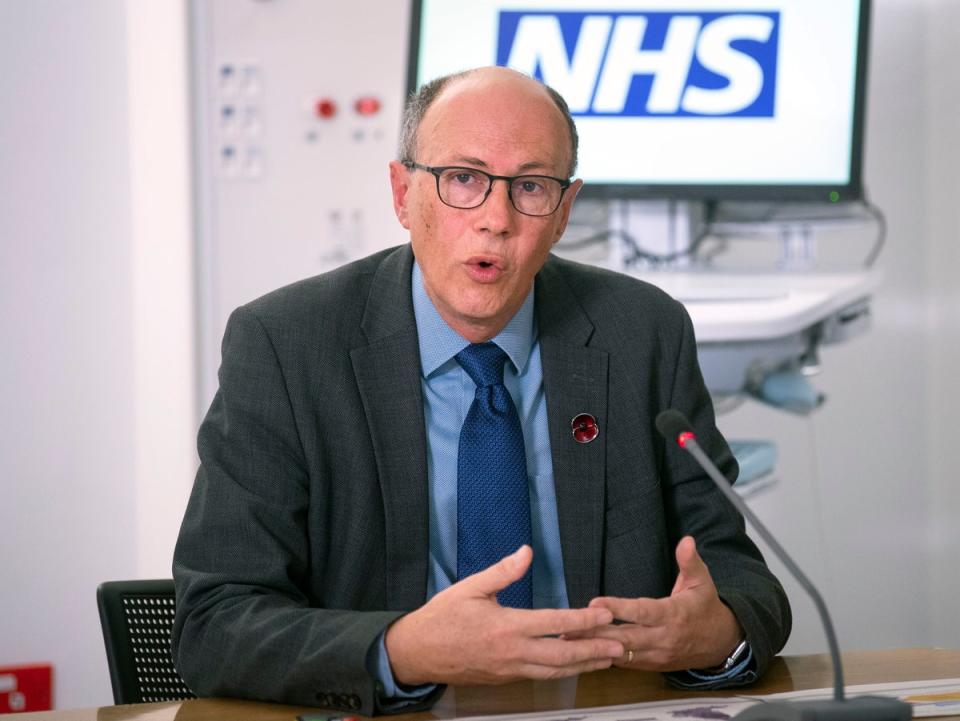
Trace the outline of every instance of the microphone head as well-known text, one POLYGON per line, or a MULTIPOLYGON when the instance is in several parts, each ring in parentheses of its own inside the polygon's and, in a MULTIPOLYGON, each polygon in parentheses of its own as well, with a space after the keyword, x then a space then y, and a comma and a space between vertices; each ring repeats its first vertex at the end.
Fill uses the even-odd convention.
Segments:
POLYGON ((660 433, 668 442, 683 445, 681 441, 681 436, 687 433, 689 437, 695 436, 691 425, 684 415, 678 411, 672 409, 668 409, 658 414, 655 420, 655 424, 657 429, 660 433))

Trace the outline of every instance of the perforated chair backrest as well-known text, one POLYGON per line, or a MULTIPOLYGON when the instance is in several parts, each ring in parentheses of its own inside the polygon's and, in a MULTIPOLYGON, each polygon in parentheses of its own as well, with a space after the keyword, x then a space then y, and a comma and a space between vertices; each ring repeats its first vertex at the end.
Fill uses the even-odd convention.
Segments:
POLYGON ((97 600, 115 704, 179 700, 196 697, 185 684, 172 662, 170 644, 175 608, 174 584, 172 579, 104 582, 97 588, 97 600))

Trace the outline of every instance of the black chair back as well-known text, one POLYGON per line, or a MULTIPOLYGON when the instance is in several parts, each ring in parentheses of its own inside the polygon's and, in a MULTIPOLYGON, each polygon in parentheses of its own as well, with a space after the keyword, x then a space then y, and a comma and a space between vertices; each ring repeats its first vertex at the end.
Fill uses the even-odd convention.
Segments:
POLYGON ((170 647, 171 634, 175 611, 174 583, 172 579, 104 582, 97 588, 97 600, 115 704, 120 704, 180 700, 196 697, 185 684, 172 662, 170 647))

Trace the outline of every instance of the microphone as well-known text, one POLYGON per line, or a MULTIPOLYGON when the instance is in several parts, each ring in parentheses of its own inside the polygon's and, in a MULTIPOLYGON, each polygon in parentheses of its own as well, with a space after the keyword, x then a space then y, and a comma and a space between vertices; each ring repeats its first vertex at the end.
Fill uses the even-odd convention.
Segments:
POLYGON ((805 700, 759 703, 746 709, 734 717, 734 721, 907 721, 913 717, 911 705, 893 698, 874 696, 845 697, 841 658, 832 623, 825 602, 816 588, 763 524, 733 489, 731 485, 697 443, 691 424, 681 413, 675 410, 666 410, 657 415, 655 424, 661 435, 670 443, 675 443, 690 454, 709 476, 727 499, 750 523, 812 599, 818 612, 827 637, 834 674, 834 697, 830 700, 809 701, 805 700))

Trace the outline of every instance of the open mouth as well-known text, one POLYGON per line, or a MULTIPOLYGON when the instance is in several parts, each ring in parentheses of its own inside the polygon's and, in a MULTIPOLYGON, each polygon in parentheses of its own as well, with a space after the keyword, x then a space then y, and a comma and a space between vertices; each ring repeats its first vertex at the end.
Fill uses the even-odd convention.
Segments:
POLYGON ((502 268, 502 265, 498 258, 494 256, 477 255, 472 257, 467 260, 467 264, 484 269, 489 269, 493 268, 498 269, 502 268))
POLYGON ((503 268, 496 258, 493 258, 489 257, 474 257, 469 259, 466 264, 469 273, 474 280, 485 283, 493 282, 499 278, 503 272, 503 268))

